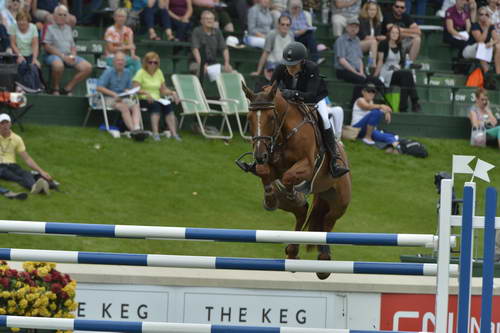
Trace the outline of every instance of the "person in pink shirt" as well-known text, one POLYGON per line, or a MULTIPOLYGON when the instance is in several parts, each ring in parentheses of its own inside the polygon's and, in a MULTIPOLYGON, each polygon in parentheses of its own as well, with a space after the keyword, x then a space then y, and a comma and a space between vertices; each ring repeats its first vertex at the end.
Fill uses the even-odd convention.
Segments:
POLYGON ((445 15, 445 23, 443 37, 443 41, 458 50, 458 57, 462 58, 463 49, 467 46, 468 37, 470 32, 471 24, 470 14, 465 7, 466 0, 457 0, 455 5, 447 9, 445 15))
POLYGON ((113 59, 115 54, 120 51, 126 54, 126 68, 128 68, 133 76, 141 67, 140 58, 135 53, 136 47, 134 41, 134 34, 131 28, 125 25, 127 17, 127 11, 123 8, 119 8, 114 13, 113 18, 116 23, 108 28, 107 29, 104 36, 104 40, 106 41, 105 52, 106 62, 108 66, 113 66, 113 59))

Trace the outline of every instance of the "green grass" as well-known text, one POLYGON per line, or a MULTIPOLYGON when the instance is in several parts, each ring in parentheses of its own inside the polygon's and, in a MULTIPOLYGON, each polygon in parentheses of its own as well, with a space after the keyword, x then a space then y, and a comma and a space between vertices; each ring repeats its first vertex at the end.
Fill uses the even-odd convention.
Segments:
MULTIPOLYGON (((1 219, 18 220, 164 226, 292 230, 294 221, 292 216, 280 211, 268 213, 261 208, 262 190, 258 177, 242 173, 233 162, 241 153, 250 150, 250 145, 238 137, 228 145, 220 141, 212 141, 184 132, 184 142, 166 141, 137 143, 127 139, 113 139, 110 135, 96 130, 68 127, 50 127, 29 125, 23 136, 29 152, 42 167, 61 183, 61 192, 54 192, 49 196, 34 195, 24 202, 0 198, 1 219)), ((428 159, 391 155, 357 142, 347 142, 346 146, 352 166, 353 184, 353 200, 346 214, 337 224, 335 231, 354 232, 435 233, 437 196, 433 182, 434 174, 439 171, 450 171, 452 153, 477 156, 496 165, 500 165, 500 154, 493 148, 478 149, 469 146, 466 140, 449 140, 421 139, 431 153, 428 159)), ((75 238, 47 236, 0 235, 1 247, 139 253, 260 257, 279 258, 284 255, 283 245, 143 240, 124 240, 101 238, 75 238)), ((401 254, 431 253, 428 249, 413 248, 334 246, 334 257, 338 260, 398 261, 401 254)), ((500 169, 494 169, 490 174, 492 184, 497 186, 500 181, 500 169)), ((0 185, 16 191, 22 190, 15 184, 0 181, 0 185)), ((300 257, 312 259, 316 257, 316 253, 306 253, 304 248, 300 257)), ((479 179, 478 186, 480 200, 486 185, 479 179)), ((457 189, 466 178, 459 176, 456 181, 457 189)), ((481 199, 477 214, 483 215, 481 199)))

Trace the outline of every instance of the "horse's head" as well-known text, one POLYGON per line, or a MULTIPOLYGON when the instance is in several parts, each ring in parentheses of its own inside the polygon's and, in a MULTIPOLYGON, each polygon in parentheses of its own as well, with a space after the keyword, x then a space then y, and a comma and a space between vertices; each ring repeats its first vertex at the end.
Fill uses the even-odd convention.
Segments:
POLYGON ((275 142, 275 137, 279 128, 278 119, 278 115, 275 108, 274 100, 277 90, 277 85, 276 83, 272 86, 265 87, 263 91, 256 94, 244 85, 242 86, 246 96, 250 101, 248 117, 248 122, 253 144, 253 154, 257 164, 265 164, 268 162, 274 148, 275 142))

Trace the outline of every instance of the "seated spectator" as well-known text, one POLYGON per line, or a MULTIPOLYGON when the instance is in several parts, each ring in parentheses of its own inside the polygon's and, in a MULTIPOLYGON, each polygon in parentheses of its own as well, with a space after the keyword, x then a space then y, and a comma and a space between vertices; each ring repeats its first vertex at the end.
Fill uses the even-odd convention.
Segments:
POLYGON ((386 38, 381 32, 381 23, 383 18, 380 7, 375 1, 368 1, 363 6, 359 16, 360 26, 358 36, 361 42, 361 48, 364 53, 369 53, 368 64, 371 68, 376 66, 377 49, 379 41, 384 40, 386 38))
POLYGON ((9 32, 10 36, 10 40, 13 52, 17 55, 17 63, 20 64, 24 62, 30 64, 34 64, 40 68, 41 66, 38 60, 39 50, 39 41, 37 28, 31 21, 30 15, 26 12, 21 12, 16 16, 17 24, 12 26, 9 32))
POLYGON ((308 50, 309 56, 312 61, 320 63, 325 60, 319 58, 315 36, 315 29, 308 20, 304 10, 303 9, 301 0, 289 0, 289 9, 285 14, 290 16, 292 21, 291 30, 294 34, 296 41, 300 42, 305 45, 308 50))
POLYGON ((261 73, 264 66, 269 67, 265 64, 270 63, 276 64, 281 62, 283 53, 285 46, 294 41, 294 37, 292 32, 290 30, 291 20, 289 16, 283 15, 278 19, 278 25, 276 29, 271 31, 267 36, 265 42, 264 49, 260 58, 256 71, 251 73, 252 76, 256 76, 261 73))
MULTIPOLYGON (((228 2, 228 9, 232 16, 237 18, 238 22, 240 22, 241 25, 243 29, 246 29, 247 25, 248 12, 249 8, 249 1, 247 0, 232 0, 228 2)), ((281 1, 287 1, 285 0, 278 0, 281 1)))
POLYGON ((277 25, 278 21, 278 20, 282 15, 283 12, 286 11, 287 7, 287 0, 271 0, 271 13, 273 16, 274 21, 273 22, 275 26, 277 25))
POLYGON ((409 54, 406 60, 405 68, 410 68, 410 67, 416 59, 420 51, 421 41, 421 30, 415 21, 409 15, 405 13, 405 0, 395 0, 395 1, 392 7, 392 11, 384 16, 383 34, 386 34, 390 27, 397 24, 401 29, 401 35, 403 50, 404 52, 409 54))
POLYGON ((140 58, 135 54, 136 48, 134 41, 134 32, 128 27, 125 24, 127 17, 127 11, 123 8, 119 8, 114 13, 113 17, 115 24, 109 27, 105 32, 104 39, 106 42, 105 51, 106 61, 109 66, 113 66, 113 58, 117 52, 123 52, 126 56, 126 66, 130 71, 133 76, 140 68, 140 58))
POLYGON ((386 87, 393 86, 399 86, 401 90, 400 105, 400 112, 406 112, 408 107, 408 98, 410 97, 412 104, 412 112, 419 112, 421 109, 419 99, 415 85, 413 74, 410 70, 404 70, 405 57, 400 40, 400 28, 394 24, 388 31, 388 35, 386 40, 380 42, 377 67, 374 75, 380 78, 386 87))
POLYGON ((496 0, 488 0, 488 4, 486 7, 487 10, 490 15, 490 18, 492 23, 495 27, 497 33, 500 33, 500 1, 496 0))
MULTIPOLYGON (((194 13, 193 16, 193 20, 196 22, 200 21, 202 14, 205 10, 209 10, 213 13, 215 18, 214 27, 222 30, 226 32, 234 32, 234 26, 228 11, 227 10, 227 5, 219 0, 193 0, 193 9, 194 13)), ((247 18, 244 19, 247 21, 247 18)), ((247 15, 248 17, 248 10, 247 15)))
POLYGON ((468 38, 470 32, 471 24, 469 12, 465 10, 465 6, 466 0, 457 0, 456 4, 447 10, 445 16, 445 25, 443 35, 443 41, 448 44, 457 49, 458 51, 459 58, 462 58, 462 54, 463 50, 467 44, 468 38))
POLYGON ((368 145, 374 145, 376 141, 386 143, 392 146, 389 150, 389 152, 397 153, 399 144, 398 139, 393 134, 387 133, 377 130, 377 127, 380 122, 382 117, 384 117, 386 122, 390 124, 392 111, 390 107, 386 105, 373 103, 377 91, 375 86, 371 85, 368 85, 362 89, 362 96, 354 102, 351 126, 361 129, 357 138, 361 138, 362 142, 368 145))
POLYGON ((52 79, 51 84, 51 92, 55 95, 63 94, 64 95, 71 95, 74 87, 80 82, 86 79, 92 73, 92 65, 84 59, 78 56, 71 27, 66 23, 67 9, 65 6, 61 5, 54 10, 54 18, 55 24, 49 25, 43 42, 46 53, 44 60, 46 64, 50 66, 52 79), (68 82, 64 88, 60 89, 60 83, 65 67, 75 68, 77 72, 75 76, 68 82))
POLYGON ((382 90, 384 87, 383 83, 375 77, 369 76, 364 72, 363 57, 360 41, 357 35, 359 31, 359 22, 357 18, 350 18, 347 22, 345 33, 336 40, 334 46, 335 61, 334 66, 336 70, 336 76, 344 81, 355 84, 351 101, 351 106, 361 95, 361 91, 363 86, 370 82, 374 84, 382 90))
POLYGON ((162 40, 156 33, 155 29, 155 25, 156 21, 159 21, 161 27, 165 32, 167 40, 174 40, 175 38, 172 32, 171 27, 171 19, 169 15, 168 8, 168 0, 147 0, 147 4, 144 8, 142 13, 145 25, 148 31, 150 41, 151 40, 162 40))
POLYGON ((101 93, 105 96, 105 102, 107 107, 116 109, 121 112, 122 119, 126 127, 133 135, 140 130, 140 117, 141 117, 139 104, 133 99, 130 96, 122 98, 118 95, 132 88, 132 81, 133 75, 129 69, 125 68, 126 60, 126 56, 121 50, 114 54, 113 63, 114 66, 106 69, 98 80, 97 91, 101 93))
MULTIPOLYGON (((476 0, 466 0, 465 7, 465 9, 469 12, 471 20, 471 22, 476 22, 477 18, 477 7, 476 0)), ((441 9, 436 13, 436 16, 445 17, 445 14, 447 10, 455 4, 456 0, 443 0, 442 5, 441 9)))
POLYGON ((332 3, 332 23, 333 33, 334 39, 342 35, 349 19, 356 18, 359 16, 360 9, 362 0, 333 0, 332 3))
POLYGON ((13 192, 3 187, 0 187, 0 194, 9 199, 14 199, 23 200, 27 199, 28 195, 27 193, 23 192, 19 193, 13 192))
POLYGON ((171 20, 171 25, 172 29, 175 33, 175 38, 181 41, 187 41, 188 37, 188 31, 190 30, 191 26, 190 20, 193 13, 192 0, 169 0, 168 12, 170 16, 171 20))
MULTIPOLYGON (((493 47, 494 55, 495 69, 497 74, 500 74, 500 42, 494 26, 490 20, 489 14, 485 7, 481 7, 478 11, 478 17, 479 19, 477 23, 473 23, 471 27, 471 33, 466 46, 463 51, 463 57, 467 59, 472 59, 476 58, 477 51, 480 44, 484 44, 488 49, 493 47)), ((489 62, 480 59, 481 66, 485 74, 489 71, 489 62)))
POLYGON ((48 24, 52 24, 57 22, 54 17, 56 8, 62 5, 66 8, 64 19, 64 23, 72 27, 76 26, 76 17, 70 14, 68 10, 68 5, 67 0, 30 0, 32 1, 31 5, 32 15, 36 20, 48 24))
POLYGON ((0 24, 0 52, 12 52, 10 40, 7 30, 3 24, 0 24))
POLYGON ((203 70, 206 74, 206 66, 218 63, 217 62, 217 54, 222 52, 224 63, 222 70, 226 72, 232 72, 232 68, 230 64, 230 55, 223 36, 221 30, 214 27, 215 20, 215 16, 210 10, 205 10, 201 16, 201 25, 195 28, 191 36, 192 40, 191 45, 194 62, 190 64, 190 72, 199 74, 201 63, 202 65, 202 57, 204 57, 203 62, 205 64, 203 70))
POLYGON ((1 11, 2 19, 1 24, 6 28, 8 32, 11 26, 16 24, 16 18, 17 14, 24 11, 22 7, 21 0, 7 0, 6 4, 6 8, 1 11))
POLYGON ((171 97, 177 104, 179 100, 176 92, 167 88, 165 84, 164 75, 159 67, 160 63, 160 59, 158 54, 154 52, 149 52, 144 56, 142 68, 135 74, 132 85, 140 87, 139 95, 141 107, 146 108, 150 114, 151 124, 154 141, 160 141, 159 129, 160 117, 162 113, 165 117, 165 121, 168 128, 171 132, 173 138, 178 141, 183 141, 176 131, 176 119, 173 110, 172 104, 164 105, 159 100, 166 97, 171 97))
POLYGON ((478 146, 485 146, 487 141, 490 141, 500 148, 500 126, 498 126, 498 121, 493 114, 491 110, 487 92, 484 88, 478 88, 475 93, 476 98, 476 102, 471 108, 468 115, 471 125, 473 131, 475 131, 475 137, 471 137, 471 144, 478 146))
POLYGON ((248 34, 244 41, 247 45, 254 47, 263 48, 267 34, 270 32, 273 26, 273 17, 270 10, 270 0, 259 0, 256 4, 249 9, 248 14, 248 34))
POLYGON ((37 164, 30 156, 27 152, 25 145, 21 137, 14 133, 11 129, 11 121, 10 116, 4 113, 0 115, 0 179, 15 182, 29 190, 34 194, 44 193, 48 194, 50 193, 48 181, 52 181, 52 177, 37 164), (21 157, 30 168, 38 172, 41 176, 37 181, 31 172, 22 169, 16 162, 16 153, 20 155, 21 157))
MULTIPOLYGON (((255 92, 259 92, 262 91, 265 86, 271 85, 272 81, 271 83, 272 76, 277 65, 276 63, 268 62, 263 72, 263 75, 259 75, 256 80, 255 82, 254 89, 255 92)), ((256 72, 252 73, 253 74, 256 72)))

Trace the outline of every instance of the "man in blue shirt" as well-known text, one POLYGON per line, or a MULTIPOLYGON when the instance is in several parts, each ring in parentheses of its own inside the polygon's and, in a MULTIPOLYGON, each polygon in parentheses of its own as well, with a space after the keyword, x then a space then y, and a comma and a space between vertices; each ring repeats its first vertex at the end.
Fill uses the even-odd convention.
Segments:
POLYGON ((140 130, 140 117, 141 117, 139 104, 128 96, 121 97, 118 95, 132 88, 132 75, 130 71, 125 68, 125 54, 119 51, 115 54, 113 62, 113 67, 106 69, 99 79, 97 87, 97 91, 101 93, 105 96, 106 107, 115 109, 121 112, 122 118, 129 131, 135 132, 140 130))

